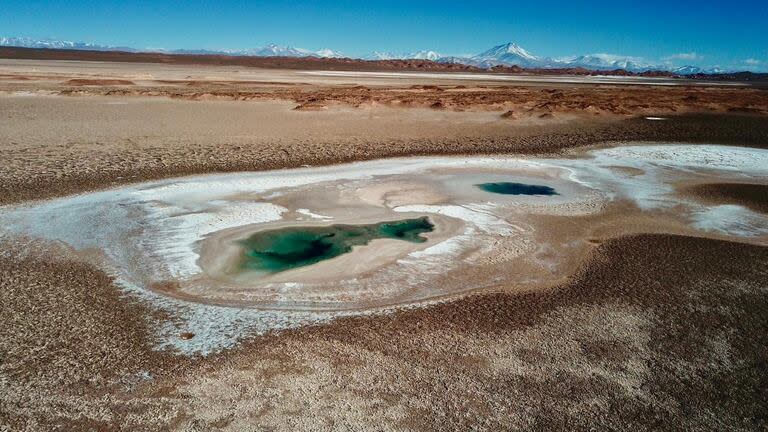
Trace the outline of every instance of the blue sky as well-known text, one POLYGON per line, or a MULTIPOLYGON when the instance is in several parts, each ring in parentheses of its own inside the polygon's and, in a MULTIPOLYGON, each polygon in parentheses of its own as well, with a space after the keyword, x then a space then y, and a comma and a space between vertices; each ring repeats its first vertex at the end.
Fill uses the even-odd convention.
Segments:
POLYGON ((605 53, 636 56, 652 61, 669 61, 676 64, 715 65, 765 70, 768 63, 768 0, 732 2, 679 0, 626 2, 622 0, 585 2, 549 0, 543 6, 537 1, 383 1, 379 0, 337 1, 130 1, 102 0, 60 1, 2 0, 0 6, 0 36, 26 36, 36 38, 53 38, 141 48, 181 48, 234 49, 260 46, 271 42, 310 49, 331 48, 353 57, 376 51, 403 52, 430 49, 449 55, 474 54, 503 42, 514 41, 537 55, 557 57, 590 53, 605 53))

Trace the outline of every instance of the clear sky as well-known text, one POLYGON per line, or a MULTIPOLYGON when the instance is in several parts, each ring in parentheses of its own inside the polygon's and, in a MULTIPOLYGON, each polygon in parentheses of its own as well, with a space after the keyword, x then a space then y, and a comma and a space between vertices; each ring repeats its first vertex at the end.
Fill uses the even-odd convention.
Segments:
POLYGON ((351 56, 359 56, 374 51, 407 52, 428 49, 448 55, 474 54, 501 43, 514 41, 536 55, 556 57, 592 53, 605 53, 643 57, 650 61, 670 61, 676 64, 735 66, 764 70, 768 65, 768 0, 721 1, 697 0, 592 1, 468 1, 395 0, 319 1, 210 1, 74 0, 66 1, 0 0, 0 36, 26 36, 36 38, 52 38, 140 48, 179 48, 234 49, 257 47, 271 42, 310 49, 330 48, 351 56))

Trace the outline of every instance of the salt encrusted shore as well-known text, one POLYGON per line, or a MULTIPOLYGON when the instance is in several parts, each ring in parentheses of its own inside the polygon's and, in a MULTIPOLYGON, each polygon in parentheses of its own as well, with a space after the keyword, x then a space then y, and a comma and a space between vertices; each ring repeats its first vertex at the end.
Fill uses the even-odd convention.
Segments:
POLYGON ((675 182, 710 179, 764 182, 768 179, 768 150, 710 145, 650 144, 592 150, 577 158, 515 158, 506 156, 463 158, 402 158, 316 168, 188 177, 159 181, 0 209, 1 235, 61 242, 113 275, 120 286, 171 317, 156 324, 157 349, 171 347, 189 355, 215 353, 253 335, 353 315, 390 312, 394 306, 427 304, 469 291, 502 286, 513 280, 518 289, 549 286, 572 270, 563 263, 581 260, 590 249, 588 240, 604 218, 630 225, 650 216, 667 231, 763 244, 768 241, 768 217, 737 205, 708 204, 679 198, 675 182), (423 246, 396 241, 357 248, 353 253, 276 277, 230 280, 217 267, 227 245, 255 230, 293 224, 368 223, 390 217, 431 216, 438 229, 423 246), (487 179, 544 182, 560 192, 554 197, 493 196, 472 185, 487 179), (562 223, 571 224, 570 234, 552 235, 562 223), (320 220, 307 219, 306 213, 326 215, 320 220), (526 270, 510 274, 509 266, 526 270), (609 210, 620 203, 623 210, 609 210))

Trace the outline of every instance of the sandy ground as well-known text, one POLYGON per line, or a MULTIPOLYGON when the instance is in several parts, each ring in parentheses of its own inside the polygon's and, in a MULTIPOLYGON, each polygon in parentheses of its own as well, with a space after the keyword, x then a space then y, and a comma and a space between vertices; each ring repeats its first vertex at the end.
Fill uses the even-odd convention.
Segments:
MULTIPOLYGON (((114 285, 112 278, 96 267, 67 259, 66 252, 37 254, 33 245, 0 248, 0 429, 15 430, 573 430, 763 430, 768 423, 768 351, 768 248, 741 243, 662 234, 596 237, 594 249, 567 280, 548 289, 524 293, 482 293, 439 304, 382 315, 349 318, 253 338, 238 347, 201 359, 154 350, 151 327, 158 317, 114 285)), ((58 77, 18 64, 0 82, 0 202, 7 204, 186 174, 291 167, 414 154, 557 153, 569 148, 632 140, 732 144, 762 147, 768 145, 765 96, 759 89, 646 89, 538 84, 522 92, 524 103, 560 101, 553 116, 525 115, 516 119, 511 92, 500 106, 463 108, 423 105, 445 89, 411 89, 412 83, 380 88, 375 105, 348 103, 349 89, 330 82, 302 85, 301 99, 285 85, 268 97, 189 97, 200 91, 189 83, 148 84, 123 72, 96 76, 71 65, 58 77), (580 98, 611 101, 618 91, 650 106, 622 112, 582 113, 580 98), (386 92, 417 94, 414 104, 393 104, 386 92), (296 106, 312 102, 312 91, 321 103, 320 111, 293 110, 296 106), (95 86, 64 82, 74 79, 111 79, 95 86), (674 110, 657 106, 662 95, 679 101, 674 110), (667 120, 646 120, 651 114, 667 120)), ((717 199, 755 202, 748 191, 720 190, 717 199)), ((234 84, 202 83, 203 94, 217 86, 232 94, 234 84)), ((209 72, 189 67, 190 76, 209 72)), ((625 231, 646 231, 641 224, 625 231)))
MULTIPOLYGON (((391 86, 400 84, 459 85, 469 82, 475 85, 518 83, 522 85, 585 84, 616 84, 717 87, 761 87, 761 82, 737 81, 711 81, 658 77, 614 76, 577 76, 558 74, 521 74, 483 73, 479 71, 440 71, 396 69, 364 70, 358 69, 344 70, 324 69, 308 62, 300 67, 282 68, 278 66, 266 68, 250 67, 245 64, 202 64, 194 65, 169 62, 153 62, 131 61, 127 62, 51 59, 15 59, 3 57, 0 61, 0 70, 7 80, 44 80, 48 77, 54 80, 65 78, 77 81, 67 83, 73 85, 96 85, 100 83, 125 85, 138 84, 192 84, 222 85, 227 84, 294 84, 345 85, 352 83, 360 85, 391 86)), ((0 56, 5 51, 0 47, 0 56)))
POLYGON ((415 154, 498 153, 550 153, 574 146, 625 140, 707 142, 764 146, 767 126, 762 113, 768 112, 768 90, 758 88, 697 86, 673 87, 520 82, 511 87, 493 82, 430 78, 386 78, 366 76, 330 77, 309 75, 303 72, 230 67, 11 60, 0 60, 0 157, 5 162, 0 177, 0 203, 58 195, 134 180, 206 172, 237 171, 319 164, 415 154), (705 116, 721 113, 746 114, 721 117, 715 123, 705 116), (672 119, 648 121, 644 117, 672 119))
POLYGON ((705 202, 741 205, 758 212, 768 213, 768 187, 760 184, 742 183, 705 183, 689 186, 683 190, 685 192, 691 194, 705 202))

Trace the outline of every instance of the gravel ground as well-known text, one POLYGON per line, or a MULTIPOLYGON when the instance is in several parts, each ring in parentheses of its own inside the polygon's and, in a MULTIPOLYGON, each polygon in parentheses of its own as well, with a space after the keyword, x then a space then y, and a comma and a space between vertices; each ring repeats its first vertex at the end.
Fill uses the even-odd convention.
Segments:
POLYGON ((327 164, 398 156, 484 153, 543 154, 561 153, 571 148, 608 142, 631 141, 653 141, 733 144, 760 147, 768 147, 768 121, 762 116, 738 115, 685 115, 670 117, 664 121, 649 121, 642 118, 525 125, 511 128, 485 123, 450 125, 440 119, 398 121, 398 113, 387 113, 392 117, 379 120, 355 117, 343 111, 324 118, 324 113, 302 113, 321 117, 281 119, 265 118, 256 113, 231 112, 242 119, 233 123, 252 121, 258 126, 234 132, 198 130, 193 123, 201 124, 197 116, 208 110, 223 110, 227 107, 198 105, 191 102, 176 102, 194 109, 174 111, 179 105, 140 104, 140 111, 128 113, 139 117, 128 122, 123 111, 109 112, 100 104, 77 112, 78 117, 61 119, 61 110, 78 110, 67 102, 39 102, 13 113, 16 102, 0 98, 0 105, 9 106, 10 118, 0 120, 0 159, 4 161, 0 175, 0 205, 103 188, 131 182, 201 173, 257 170, 327 164), (281 137, 269 127, 276 129, 310 128, 310 135, 281 137), (125 126, 118 131, 100 130, 98 126, 112 123, 125 126), (41 113, 38 109, 40 104, 51 104, 56 110, 41 113), (163 136, 157 136, 157 129, 162 129, 163 136), (404 133, 392 132, 402 128, 404 133))
POLYGON ((550 291, 524 294, 492 293, 386 316, 344 319, 328 324, 258 338, 237 349, 206 359, 186 359, 148 351, 138 306, 117 297, 106 277, 93 268, 28 259, 3 259, 0 278, 2 351, 0 419, 10 430, 460 430, 475 429, 498 430, 764 430, 768 423, 766 402, 768 343, 768 248, 680 236, 642 235, 611 240, 601 245, 572 280, 550 291))
MULTIPOLYGON (((66 259, 67 253, 36 256, 34 244, 5 243, 0 249, 0 430, 521 430, 765 430, 768 426, 768 247, 668 235, 637 235, 603 242, 569 281, 545 291, 515 295, 513 288, 385 315, 347 319, 256 338, 226 352, 208 358, 192 358, 152 350, 151 327, 157 318, 138 301, 124 295, 100 269, 66 259)), ((123 113, 94 108, 81 117, 77 106, 56 110, 57 120, 37 108, 3 96, 4 116, 0 120, 0 203, 7 204, 103 188, 129 182, 187 174, 289 167, 414 154, 563 153, 572 148, 616 141, 667 141, 768 146, 768 123, 763 116, 689 114, 652 122, 642 118, 538 123, 511 128, 495 123, 446 123, 446 113, 429 119, 429 133, 419 131, 424 119, 403 120, 408 114, 393 114, 390 120, 360 120, 334 130, 327 125, 358 114, 342 110, 322 119, 317 113, 284 122, 259 115, 231 120, 244 123, 242 135, 224 135, 190 111, 173 109, 174 117, 161 117, 167 105, 147 101, 135 123, 121 123, 123 113), (255 139, 246 128, 253 121, 272 123, 275 130, 302 123, 315 134, 286 136, 267 132, 255 139), (150 134, 172 119, 185 122, 179 133, 150 134)), ((71 100, 103 103, 102 99, 82 97, 71 100)), ((196 105, 211 112, 212 105, 196 105)))
POLYGON ((685 192, 689 193, 707 203, 741 205, 757 212, 768 213, 768 186, 759 184, 737 183, 711 183, 697 185, 685 188, 685 192))

